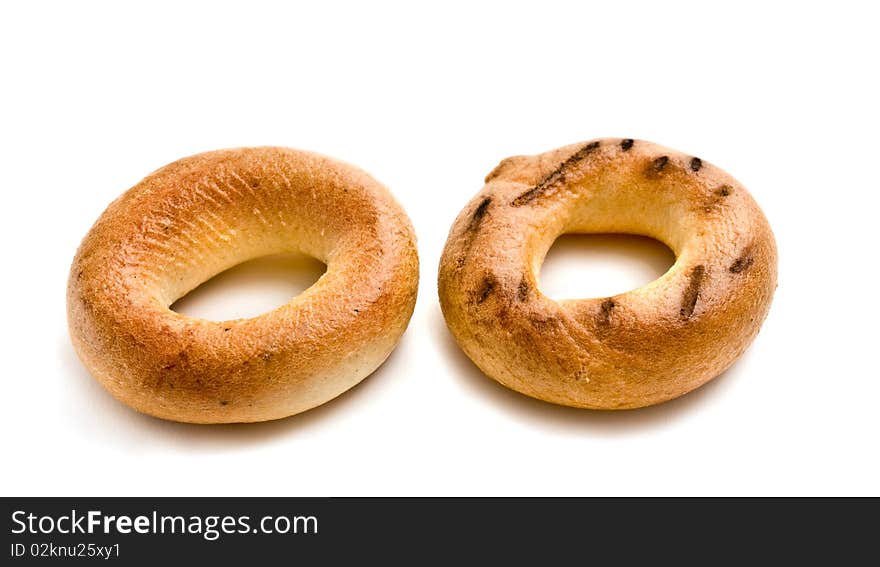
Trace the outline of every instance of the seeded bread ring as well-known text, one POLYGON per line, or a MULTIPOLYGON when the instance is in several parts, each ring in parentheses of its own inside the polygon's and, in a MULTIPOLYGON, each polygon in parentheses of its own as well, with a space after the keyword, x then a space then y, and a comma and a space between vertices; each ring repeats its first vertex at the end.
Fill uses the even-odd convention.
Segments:
POLYGON ((283 148, 264 147, 214 151, 185 158, 155 171, 111 204, 87 234, 71 264, 67 298, 69 331, 77 353, 92 375, 117 398, 139 411, 165 419, 197 423, 255 422, 280 418, 301 412, 334 398, 374 371, 388 356, 406 328, 416 300, 418 264, 414 232, 406 214, 382 185, 355 167, 315 154, 283 148), (168 309, 171 304, 204 281, 230 267, 258 256, 295 251, 306 253, 325 262, 328 270, 315 284, 287 304, 255 318, 216 322, 185 316, 168 309))
POLYGON ((678 397, 702 385, 728 368, 754 339, 767 314, 776 285, 777 257, 774 238, 765 216, 745 188, 724 171, 700 159, 647 142, 628 139, 604 139, 568 146, 535 156, 518 156, 505 159, 486 177, 486 185, 455 220, 440 262, 439 295, 445 319, 458 344, 484 373, 513 390, 549 402, 582 408, 621 409, 648 406, 678 397), (563 233, 620 233, 650 236, 668 245, 676 255, 676 262, 662 277, 638 289, 610 297, 555 301, 539 292, 537 276, 543 259, 556 238, 563 233))

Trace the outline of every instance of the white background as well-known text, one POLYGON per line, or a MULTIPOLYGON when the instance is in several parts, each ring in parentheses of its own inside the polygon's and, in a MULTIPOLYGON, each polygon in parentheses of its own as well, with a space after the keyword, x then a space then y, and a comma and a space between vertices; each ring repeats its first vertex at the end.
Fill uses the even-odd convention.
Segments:
MULTIPOLYGON (((878 490, 877 249, 876 220, 880 191, 877 18, 866 3, 688 3, 439 3, 435 5, 313 2, 299 6, 251 2, 217 3, 26 3, 0 8, 0 138, 3 263, 2 292, 2 494, 11 495, 447 495, 880 494, 878 490), (67 270, 80 239, 109 202, 153 169, 183 156, 207 150, 243 145, 282 145, 318 151, 356 164, 390 187, 417 227, 422 268, 419 301, 408 331, 387 363, 355 389, 321 408, 278 422, 240 426, 186 426, 139 415, 112 399, 84 370, 68 342, 64 307, 67 270), (702 157, 736 175, 762 205, 776 233, 780 255, 779 287, 769 316, 757 340, 732 370, 690 395, 657 407, 621 413, 598 413, 551 406, 513 393, 487 379, 461 354, 445 328, 436 297, 436 267, 450 224, 499 159, 604 136, 644 138, 702 157)), ((673 261, 663 247, 636 239, 570 238, 554 248, 543 271, 542 289, 553 297, 603 295, 637 287, 660 275, 673 261)), ((185 308, 210 314, 274 308, 318 276, 314 263, 292 268, 270 263, 242 268, 187 300, 185 308)))

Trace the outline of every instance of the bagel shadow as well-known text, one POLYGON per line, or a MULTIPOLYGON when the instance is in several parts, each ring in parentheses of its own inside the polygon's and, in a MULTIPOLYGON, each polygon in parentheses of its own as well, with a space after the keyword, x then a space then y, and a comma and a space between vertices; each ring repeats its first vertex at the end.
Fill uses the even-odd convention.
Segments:
POLYGON ((439 345, 444 355, 452 364, 453 376, 468 392, 483 398, 503 411, 541 427, 577 434, 594 433, 605 435, 619 435, 636 434, 661 427, 675 420, 680 419, 708 405, 723 392, 727 376, 736 375, 737 363, 714 379, 686 395, 654 406, 630 410, 589 410, 558 405, 533 398, 507 388, 484 374, 467 356, 460 348, 446 325, 438 305, 432 318, 439 345))
POLYGON ((332 421, 339 414, 353 415, 359 405, 364 403, 381 388, 393 366, 398 352, 407 340, 405 332, 399 345, 377 369, 353 387, 328 402, 307 411, 285 418, 265 422, 224 424, 196 424, 168 421, 138 412, 116 399, 93 378, 79 359, 69 342, 65 340, 59 355, 66 373, 76 379, 78 392, 84 403, 68 405, 69 420, 74 421, 72 426, 88 429, 87 434, 107 437, 111 443, 129 448, 147 446, 160 449, 175 447, 190 451, 207 451, 232 450, 240 447, 270 442, 282 438, 301 434, 332 421))

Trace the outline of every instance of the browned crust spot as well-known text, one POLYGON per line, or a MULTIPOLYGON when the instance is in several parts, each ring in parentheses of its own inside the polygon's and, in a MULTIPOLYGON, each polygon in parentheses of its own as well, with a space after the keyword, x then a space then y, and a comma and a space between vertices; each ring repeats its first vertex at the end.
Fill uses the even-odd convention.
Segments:
POLYGON ((669 157, 664 155, 657 158, 652 161, 647 170, 646 173, 648 176, 652 176, 660 174, 666 167, 669 161, 669 157))
POLYGON ((729 271, 732 273, 737 274, 742 272, 749 268, 754 262, 754 257, 748 249, 730 266, 729 271))
POLYGON ((715 207, 721 203, 723 199, 731 194, 733 190, 731 186, 727 184, 724 184, 713 191, 711 195, 707 199, 703 210, 707 213, 711 213, 715 207))
POLYGON ((570 170, 589 155, 600 147, 600 141, 595 141, 588 144, 576 152, 562 163, 539 183, 514 199, 511 204, 516 207, 522 206, 530 203, 550 189, 558 186, 564 183, 570 170))
POLYGON ((483 220, 488 213, 489 208, 492 202, 492 196, 484 198, 475 209, 463 232, 463 254, 455 259, 455 264, 458 269, 463 268, 467 261, 467 257, 475 236, 483 220))
POLYGON ((622 140, 620 145, 623 152, 629 151, 632 148, 634 144, 634 140, 632 139, 626 139, 622 140))
POLYGON ((600 311, 598 315, 598 322, 602 325, 606 325, 610 324, 611 317, 612 311, 616 306, 616 302, 612 299, 605 299, 600 306, 600 311))
POLYGON ((484 278, 480 286, 474 295, 474 299, 475 303, 480 304, 486 301, 486 300, 493 292, 496 286, 496 280, 493 274, 487 274, 484 278))
POLYGON ((693 172, 697 172, 702 168, 703 164, 701 159, 697 157, 693 157, 690 161, 690 168, 693 172))
POLYGON ((705 274, 705 265, 697 265, 690 273, 688 284, 683 296, 680 311, 680 318, 684 320, 688 319, 693 315, 705 274))
POLYGON ((472 231, 478 228, 481 222, 485 216, 492 201, 492 197, 485 197, 476 208, 468 225, 468 231, 472 231))
POLYGON ((519 302, 524 302, 528 299, 530 292, 531 287, 527 277, 524 275, 521 280, 518 286, 517 291, 516 297, 519 302))

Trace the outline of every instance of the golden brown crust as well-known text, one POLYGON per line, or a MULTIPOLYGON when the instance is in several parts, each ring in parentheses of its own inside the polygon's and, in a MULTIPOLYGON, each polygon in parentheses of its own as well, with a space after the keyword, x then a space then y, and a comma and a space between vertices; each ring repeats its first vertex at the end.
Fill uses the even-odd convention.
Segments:
POLYGON ((746 190, 728 174, 700 159, 640 140, 602 139, 561 148, 536 156, 517 156, 503 160, 486 178, 486 185, 454 222, 441 259, 438 284, 441 306, 448 325, 462 349, 488 376, 519 392, 547 401, 582 408, 621 409, 648 406, 680 396, 717 376, 738 358, 757 334, 769 308, 776 285, 777 259, 774 237, 764 215, 746 190), (563 233, 623 233, 647 235, 666 243, 677 255, 676 263, 661 278, 641 288, 611 297, 555 302, 538 291, 537 274, 544 257, 556 238, 563 233))
POLYGON ((415 303, 419 273, 414 231, 405 213, 383 186, 359 169, 323 156, 284 148, 265 147, 222 150, 184 158, 155 171, 111 204, 83 240, 71 267, 67 298, 69 330, 78 355, 94 376, 116 397, 141 412, 170 420, 200 423, 250 422, 277 419, 303 411, 332 399, 365 378, 386 359, 405 330, 415 303), (313 286, 287 304, 256 318, 217 322, 183 316, 168 309, 174 301, 215 274, 254 257, 298 250, 326 262, 328 271, 313 286))

